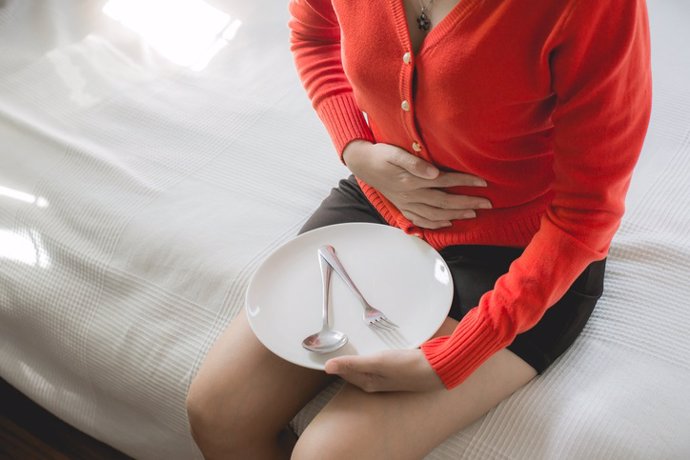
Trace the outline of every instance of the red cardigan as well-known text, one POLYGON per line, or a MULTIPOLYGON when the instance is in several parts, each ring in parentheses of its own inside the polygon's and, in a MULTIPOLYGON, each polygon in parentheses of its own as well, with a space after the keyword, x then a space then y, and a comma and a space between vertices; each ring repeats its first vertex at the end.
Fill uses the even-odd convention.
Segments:
POLYGON ((533 327, 590 263, 605 257, 624 211, 624 198, 645 137, 651 106, 650 46, 645 0, 530 0, 463 0, 429 32, 417 54, 412 52, 402 0, 291 0, 291 42, 297 69, 317 112, 339 152, 354 138, 396 145, 445 169, 470 173, 488 181, 487 189, 455 188, 452 192, 485 196, 493 203, 493 210, 478 210, 476 219, 454 221, 452 227, 434 231, 413 226, 381 193, 359 180, 367 197, 390 224, 423 238, 436 249, 461 243, 526 247, 524 252, 466 316, 451 335, 426 342, 421 349, 448 389, 459 384, 494 353, 510 344, 516 335, 533 327))

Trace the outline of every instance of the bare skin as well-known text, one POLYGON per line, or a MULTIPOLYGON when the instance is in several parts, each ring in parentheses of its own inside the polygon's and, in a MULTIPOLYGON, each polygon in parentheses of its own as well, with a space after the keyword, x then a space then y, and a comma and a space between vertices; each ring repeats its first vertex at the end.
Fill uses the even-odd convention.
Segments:
MULTIPOLYGON (((254 459, 323 458, 324 449, 328 449, 329 458, 421 458, 447 437, 473 422, 535 376, 535 370, 508 350, 501 350, 490 358, 463 383, 450 391, 439 385, 433 390, 417 391, 380 391, 371 386, 364 389, 348 382, 313 421, 298 440, 285 429, 296 413, 333 380, 328 374, 296 366, 279 358, 261 344, 250 329, 245 315, 242 311, 210 350, 189 391, 187 403, 189 418, 195 440, 207 459, 250 458, 254 459)), ((435 336, 450 334, 458 323, 449 317, 435 336)))
MULTIPOLYGON (((339 357, 326 362, 326 373, 299 367, 281 359, 265 348, 253 334, 243 311, 233 321, 209 352, 189 390, 187 405, 192 434, 206 459, 353 459, 385 458, 408 459, 422 458, 447 437, 472 423, 535 376, 537 371, 507 349, 498 351, 460 385, 450 390, 446 389, 420 350, 393 350, 371 356, 339 357), (316 417, 298 440, 285 428, 296 413, 333 380, 336 374, 348 382, 316 417)), ((482 179, 467 174, 443 172, 423 160, 396 146, 353 140, 342 155, 351 171, 381 192, 418 227, 439 228, 450 225, 452 220, 473 218, 475 209, 490 208, 491 204, 480 196, 460 196, 447 193, 442 189, 454 186, 486 186, 482 179)), ((425 35, 415 25, 420 3, 416 0, 404 0, 413 50, 419 50, 425 35)), ((435 0, 430 15, 434 26, 459 2, 455 0, 435 0)), ((450 335, 458 323, 448 317, 435 336, 450 335)))
POLYGON ((354 385, 347 384, 315 418, 298 440, 292 459, 320 459, 326 451, 329 459, 422 459, 449 436, 465 428, 519 388, 529 382, 537 373, 532 368, 511 352, 504 349, 495 354, 460 385, 451 390, 442 389, 416 392, 366 392, 354 385))
POLYGON ((436 229, 450 226, 452 220, 476 218, 475 209, 487 209, 492 207, 490 201, 480 196, 468 196, 452 194, 442 189, 457 186, 485 187, 487 182, 473 175, 454 172, 442 172, 426 161, 398 147, 387 144, 373 144, 359 139, 348 144, 343 153, 343 159, 350 170, 358 177, 381 192, 390 201, 415 225, 423 228, 436 229))
POLYGON ((250 328, 243 310, 219 338, 207 355, 189 390, 187 401, 189 420, 195 441, 207 459, 274 459, 289 458, 295 439, 285 432, 288 423, 297 413, 306 404, 333 379, 325 373, 304 368, 288 363, 271 352, 260 343, 250 328))

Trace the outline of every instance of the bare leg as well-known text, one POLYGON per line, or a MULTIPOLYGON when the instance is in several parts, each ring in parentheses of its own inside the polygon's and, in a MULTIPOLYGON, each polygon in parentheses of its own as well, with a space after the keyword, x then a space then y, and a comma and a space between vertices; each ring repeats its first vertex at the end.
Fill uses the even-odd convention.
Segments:
MULTIPOLYGON (((449 436, 472 423, 529 381, 536 375, 536 371, 509 350, 504 349, 495 354, 459 386, 450 391, 445 389, 432 392, 410 392, 366 393, 348 383, 315 418, 300 438, 293 453, 295 459, 320 459, 328 451, 328 459, 421 459, 449 436)), ((457 322, 449 318, 439 333, 452 329, 457 322)))
POLYGON ((190 388, 187 400, 187 407, 192 433, 206 459, 250 458, 255 460, 289 458, 295 439, 284 431, 286 426, 299 410, 333 379, 324 373, 296 366, 276 356, 261 344, 250 329, 245 313, 241 312, 217 341, 208 354, 190 388))

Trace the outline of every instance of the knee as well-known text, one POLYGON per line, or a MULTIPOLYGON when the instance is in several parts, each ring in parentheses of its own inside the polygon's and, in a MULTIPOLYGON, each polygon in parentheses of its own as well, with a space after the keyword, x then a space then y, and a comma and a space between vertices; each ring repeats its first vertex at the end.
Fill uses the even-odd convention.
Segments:
POLYGON ((328 452, 328 456, 329 460, 364 458, 359 455, 357 451, 357 442, 350 442, 349 435, 349 430, 345 427, 330 426, 331 424, 317 423, 311 423, 298 439, 292 454, 292 460, 320 460, 324 458, 324 452, 328 452))
POLYGON ((186 408, 190 432, 195 442, 206 458, 240 458, 230 455, 231 452, 237 452, 242 449, 248 434, 242 431, 242 423, 235 423, 243 417, 232 408, 233 404, 231 394, 233 390, 229 389, 222 393, 211 384, 206 383, 202 380, 196 379, 192 383, 189 389, 186 400, 186 408))
POLYGON ((195 443, 207 459, 224 458, 251 458, 260 456, 256 452, 274 449, 279 431, 271 431, 271 425, 257 420, 256 411, 249 400, 246 388, 229 385, 220 385, 216 382, 197 378, 192 383, 187 394, 186 405, 190 431, 195 443))
POLYGON ((217 405, 215 404, 208 388, 201 382, 194 380, 189 389, 186 399, 186 408, 190 430, 192 436, 197 444, 201 447, 205 439, 212 437, 212 433, 218 430, 221 424, 221 415, 217 409, 217 405))
POLYGON ((320 430, 309 430, 308 427, 298 439, 292 453, 291 460, 316 460, 323 456, 323 452, 329 452, 329 458, 333 459, 338 458, 332 450, 328 439, 322 438, 319 434, 314 432, 320 430))

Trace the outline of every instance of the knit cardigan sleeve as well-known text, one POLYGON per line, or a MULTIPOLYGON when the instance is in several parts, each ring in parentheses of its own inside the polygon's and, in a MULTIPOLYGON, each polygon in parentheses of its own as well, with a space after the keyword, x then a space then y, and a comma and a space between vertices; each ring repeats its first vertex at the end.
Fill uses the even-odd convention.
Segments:
POLYGON ((317 113, 327 130, 342 161, 342 153, 348 143, 356 139, 374 141, 374 136, 354 98, 353 92, 342 66, 339 25, 330 0, 292 0, 289 5, 291 16, 289 23, 291 48, 300 78, 317 113))
POLYGON ((425 355, 448 389, 457 386, 494 353, 510 344, 517 335, 533 327, 548 309, 560 299, 583 270, 592 262, 605 257, 624 212, 624 200, 645 136, 651 108, 650 46, 645 0, 614 0, 607 2, 580 0, 574 6, 558 33, 557 44, 551 52, 552 86, 557 98, 557 105, 552 117, 554 128, 554 166, 553 199, 541 221, 540 228, 521 255, 495 285, 460 322, 452 335, 434 339, 421 346, 425 355))
MULTIPOLYGON (((482 296, 477 306, 468 312, 451 335, 432 339, 421 346, 422 351, 447 388, 456 387, 496 352, 509 345, 517 335, 534 327, 550 306, 555 304, 590 263, 605 257, 623 214, 625 195, 642 146, 650 116, 651 92, 649 33, 644 0, 569 0, 562 20, 549 37, 548 55, 551 68, 552 89, 557 101, 553 115, 553 168, 552 199, 537 231, 523 253, 497 281, 493 289, 482 296)), ((340 44, 340 28, 330 0, 290 0, 291 43, 298 71, 311 100, 339 152, 353 139, 373 140, 373 135, 356 103, 342 64, 340 44)))

